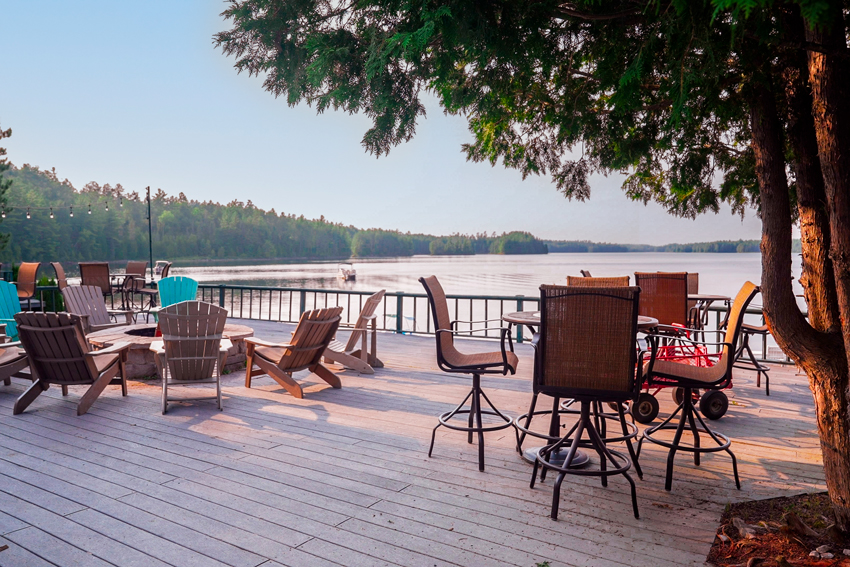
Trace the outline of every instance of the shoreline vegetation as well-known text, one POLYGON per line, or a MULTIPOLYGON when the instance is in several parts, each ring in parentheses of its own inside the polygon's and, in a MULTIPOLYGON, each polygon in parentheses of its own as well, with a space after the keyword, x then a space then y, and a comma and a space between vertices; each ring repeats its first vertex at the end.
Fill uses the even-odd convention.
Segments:
MULTIPOLYGON (((246 203, 236 200, 224 205, 210 201, 189 200, 183 193, 173 197, 158 189, 151 197, 152 232, 156 257, 174 260, 271 260, 300 261, 377 257, 401 257, 417 255, 523 254, 617 252, 758 252, 758 241, 713 242, 659 246, 599 243, 587 241, 544 241, 527 232, 438 236, 379 229, 362 229, 329 221, 323 216, 317 219, 257 208, 250 200, 246 203)), ((93 260, 115 261, 148 256, 147 207, 142 193, 126 191, 121 185, 90 183, 78 190, 66 179, 60 182, 55 172, 26 164, 19 168, 12 166, 5 175, 13 183, 7 192, 0 232, 8 234, 8 244, 0 253, 0 260, 17 262, 36 260, 70 262, 93 260)))

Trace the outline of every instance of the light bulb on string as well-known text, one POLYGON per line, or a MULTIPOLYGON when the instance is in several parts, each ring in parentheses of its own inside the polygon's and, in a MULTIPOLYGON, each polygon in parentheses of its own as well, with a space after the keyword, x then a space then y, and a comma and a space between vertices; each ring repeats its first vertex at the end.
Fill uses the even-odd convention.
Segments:
POLYGON ((30 210, 28 206, 26 214, 26 218, 27 220, 31 219, 30 210))
POLYGON ((91 215, 92 213, 91 206, 89 203, 88 208, 88 214, 91 215))
POLYGON ((69 215, 72 219, 74 217, 73 206, 69 206, 69 211, 70 209, 69 215))
POLYGON ((121 197, 119 201, 119 207, 123 207, 123 197, 121 197))
POLYGON ((0 218, 1 216, 4 220, 6 217, 5 207, 2 208, 2 213, 0 213, 0 218))
POLYGON ((109 212, 109 206, 108 201, 105 206, 105 211, 108 212, 109 212))
POLYGON ((53 219, 55 218, 54 216, 53 209, 51 206, 50 211, 49 219, 53 219))

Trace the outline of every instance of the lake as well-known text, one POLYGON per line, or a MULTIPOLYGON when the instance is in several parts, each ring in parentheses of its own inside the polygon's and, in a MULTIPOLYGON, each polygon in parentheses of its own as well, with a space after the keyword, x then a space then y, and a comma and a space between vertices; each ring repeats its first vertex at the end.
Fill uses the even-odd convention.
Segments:
MULTIPOLYGON (((200 282, 265 286, 363 290, 384 290, 422 293, 418 278, 436 274, 448 294, 513 295, 539 296, 539 284, 564 284, 566 275, 579 275, 582 268, 597 276, 633 275, 635 271, 682 271, 699 273, 701 292, 734 296, 744 281, 749 280, 759 284, 761 277, 761 258, 759 253, 720 254, 716 253, 556 253, 545 255, 420 256, 397 258, 358 259, 354 263, 357 273, 357 282, 343 282, 337 279, 337 262, 286 263, 251 265, 189 265, 172 268, 172 274, 189 276, 200 282)), ((797 256, 794 265, 795 289, 802 294, 797 280, 800 274, 800 263, 797 256)))

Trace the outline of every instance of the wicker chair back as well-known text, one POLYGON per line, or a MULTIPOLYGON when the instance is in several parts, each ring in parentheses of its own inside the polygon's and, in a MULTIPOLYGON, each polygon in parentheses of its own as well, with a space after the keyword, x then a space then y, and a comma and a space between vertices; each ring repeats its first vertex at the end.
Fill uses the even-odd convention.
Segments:
POLYGON ((446 357, 450 358, 454 355, 461 355, 454 346, 453 335, 449 332, 437 333, 437 330, 443 329, 448 331, 452 330, 451 322, 446 295, 436 276, 419 278, 424 287, 429 297, 437 336, 437 350, 438 362, 446 363, 446 357))
POLYGON ((24 262, 20 264, 17 279, 17 291, 19 299, 29 299, 35 296, 37 277, 37 272, 40 266, 40 262, 24 262))
POLYGON ((636 287, 607 288, 603 287, 570 287, 543 285, 541 289, 541 323, 535 369, 534 391, 564 397, 620 400, 633 399, 637 394, 638 383, 635 377, 637 321, 640 289, 636 287))
POLYGON ((103 295, 112 295, 111 279, 109 270, 109 266, 107 262, 80 262, 79 265, 82 285, 90 285, 100 288, 103 295))
POLYGON ((641 288, 640 299, 640 315, 656 318, 663 325, 688 325, 688 274, 684 272, 679 273, 667 272, 655 272, 651 273, 635 272, 635 285, 641 288))
POLYGON ((148 263, 145 261, 128 261, 125 273, 128 276, 134 276, 133 280, 125 280, 124 287, 124 292, 135 291, 144 288, 145 284, 145 275, 148 263))
POLYGON ((57 285, 60 291, 66 288, 68 284, 64 270, 60 262, 52 262, 51 265, 55 272, 56 277, 57 285))
POLYGON ((598 277, 584 276, 580 277, 574 276, 567 276, 567 285, 574 287, 602 287, 606 288, 613 287, 629 287, 629 276, 615 277, 598 277))

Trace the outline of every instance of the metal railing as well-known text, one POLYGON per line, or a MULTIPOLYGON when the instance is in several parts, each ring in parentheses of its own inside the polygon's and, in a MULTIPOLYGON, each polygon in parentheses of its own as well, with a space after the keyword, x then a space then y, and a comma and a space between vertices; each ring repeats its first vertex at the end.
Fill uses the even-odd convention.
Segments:
MULTIPOLYGON (((200 284, 198 290, 198 299, 227 308, 231 317, 289 323, 297 323, 302 313, 312 309, 342 306, 342 325, 350 326, 354 324, 366 300, 373 292, 346 290, 235 285, 218 284, 214 285, 200 284)), ((475 332, 487 323, 470 324, 465 322, 498 319, 510 312, 539 310, 539 297, 518 295, 512 296, 484 295, 447 295, 450 317, 461 322, 459 329, 471 338, 498 339, 500 334, 494 330, 475 332)), ((403 334, 434 334, 434 325, 426 293, 386 292, 376 311, 376 325, 379 330, 403 334)), ((38 303, 33 302, 32 308, 42 311, 63 310, 62 296, 57 286, 39 286, 37 290, 38 303)), ((778 358, 769 356, 773 351, 781 353, 778 347, 772 346, 770 336, 762 336, 759 361, 777 364, 791 364, 790 359, 783 354, 778 358)), ((715 314, 713 323, 715 329, 723 324, 728 307, 722 304, 714 304, 708 309, 715 314)), ((516 342, 521 343, 528 339, 528 330, 519 325, 514 327, 513 335, 516 342)), ((747 310, 747 316, 759 318, 761 325, 764 321, 761 308, 752 307, 747 310)), ((24 300, 22 307, 27 308, 24 300)))

